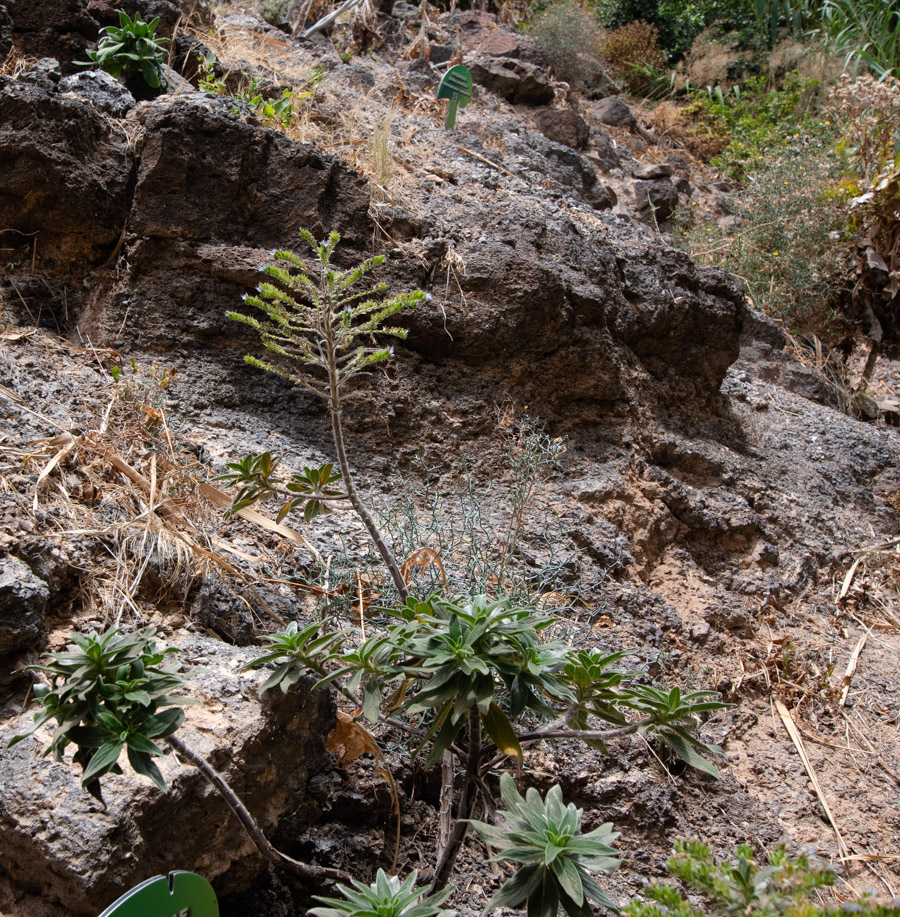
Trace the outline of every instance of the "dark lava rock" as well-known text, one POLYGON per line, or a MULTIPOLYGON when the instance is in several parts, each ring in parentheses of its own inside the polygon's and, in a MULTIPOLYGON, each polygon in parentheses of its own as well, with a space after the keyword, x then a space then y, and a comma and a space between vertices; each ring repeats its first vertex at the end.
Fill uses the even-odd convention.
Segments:
POLYGON ((145 131, 125 247, 131 272, 115 293, 120 312, 109 315, 106 307, 84 316, 81 326, 106 337, 122 324, 120 315, 130 307, 143 313, 142 322, 122 332, 140 334, 144 344, 170 340, 172 328, 178 327, 180 343, 205 341, 223 334, 233 339, 234 331, 226 326, 225 312, 239 302, 240 294, 258 283, 258 266, 267 259, 269 251, 277 247, 300 247, 299 232, 306 227, 319 239, 332 229, 342 234, 341 256, 349 258, 364 245, 369 197, 367 181, 336 159, 311 146, 290 141, 284 135, 230 115, 231 101, 198 93, 160 101, 142 110, 145 131))
POLYGON ((133 159, 126 136, 109 118, 82 100, 71 98, 31 83, 0 77, 0 227, 17 232, 4 235, 5 245, 18 247, 18 257, 29 264, 35 256, 37 270, 63 277, 83 276, 90 266, 106 260, 120 236, 128 210, 129 188, 133 159), (38 233, 40 241, 34 256, 33 237, 38 233))
POLYGON ((12 19, 7 9, 4 5, 0 5, 0 61, 5 59, 12 47, 13 39, 13 24, 12 19))
POLYGON ((637 126, 637 122, 628 105, 615 95, 610 95, 592 104, 591 109, 593 116, 602 123, 618 127, 632 129, 637 126))
POLYGON ((429 59, 432 64, 441 64, 449 62, 456 50, 453 46, 433 43, 430 47, 429 52, 429 59))
POLYGON ((14 557, 0 558, 0 656, 10 653, 39 646, 45 637, 46 629, 45 614, 49 596, 48 585, 34 575, 23 562, 14 557))
POLYGON ((565 145, 577 150, 583 150, 587 145, 590 134, 589 126, 576 112, 570 109, 554 109, 546 108, 537 112, 534 117, 534 122, 543 135, 551 141, 565 145))
POLYGON ((554 89, 542 69, 533 64, 511 58, 491 58, 487 57, 473 63, 470 67, 474 82, 497 94, 515 104, 543 105, 552 101, 554 97, 554 89))
POLYGON ((212 574, 206 577, 191 607, 191 617, 196 623, 221 635, 237 645, 244 646, 250 644, 254 638, 254 630, 253 619, 247 604, 218 575, 212 574))
POLYGON ((638 181, 633 184, 635 199, 639 212, 660 221, 668 220, 677 210, 679 203, 678 192, 669 178, 647 181, 638 181))
POLYGON ((79 70, 74 61, 87 61, 86 50, 97 38, 100 24, 91 14, 88 0, 6 0, 6 7, 12 22, 12 31, 16 46, 23 56, 37 58, 52 57, 59 61, 63 74, 70 74, 79 70))
POLYGON ((611 138, 603 131, 597 128, 591 128, 590 132, 591 152, 586 154, 586 158, 594 165, 602 171, 607 172, 621 167, 622 163, 620 156, 611 138))
POLYGON ((58 61, 53 58, 42 58, 27 66, 19 75, 19 80, 42 88, 51 92, 55 90, 62 76, 58 61))
POLYGON ((97 109, 108 113, 115 117, 123 117, 135 104, 135 100, 126 87, 108 73, 97 69, 66 76, 59 81, 59 93, 70 93, 97 109))

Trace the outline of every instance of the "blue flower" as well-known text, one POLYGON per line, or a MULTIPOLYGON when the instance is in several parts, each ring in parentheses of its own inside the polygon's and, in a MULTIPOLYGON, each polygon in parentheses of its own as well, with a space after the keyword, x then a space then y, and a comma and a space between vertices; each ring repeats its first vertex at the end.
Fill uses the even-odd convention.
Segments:
POLYGON ((425 301, 430 301, 434 298, 430 292, 426 292, 425 295, 425 301))

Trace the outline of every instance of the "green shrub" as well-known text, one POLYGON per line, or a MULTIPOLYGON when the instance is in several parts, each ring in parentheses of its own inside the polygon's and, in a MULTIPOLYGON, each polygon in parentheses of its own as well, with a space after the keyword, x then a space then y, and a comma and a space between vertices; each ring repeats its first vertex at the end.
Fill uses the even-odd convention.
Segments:
POLYGON ((350 886, 339 883, 337 889, 345 899, 316 896, 316 900, 322 902, 324 906, 311 908, 308 913, 314 917, 452 917, 457 912, 439 907, 454 889, 448 888, 430 896, 422 897, 423 893, 415 888, 417 872, 413 871, 402 883, 398 877, 388 876, 379 868, 375 882, 368 885, 353 879, 350 886))
POLYGON ((900 77, 900 0, 824 0, 821 6, 821 29, 831 48, 845 55, 847 63, 867 68, 879 78, 889 75, 900 77))
POLYGON ((424 293, 416 291, 385 298, 386 284, 380 283, 370 288, 356 289, 371 270, 385 261, 383 255, 372 258, 349 270, 336 270, 331 259, 341 236, 334 232, 319 244, 306 229, 300 235, 313 251, 314 258, 308 262, 290 250, 272 251, 272 263, 258 267, 270 280, 257 285, 256 295, 244 295, 244 302, 263 313, 263 318, 231 311, 227 317, 253 328, 278 362, 265 361, 248 354, 246 363, 293 382, 327 402, 340 475, 333 475, 331 464, 296 475, 285 485, 273 476, 278 460, 267 453, 228 465, 233 473, 222 476, 229 483, 242 487, 233 510, 262 498, 278 496, 284 500, 279 518, 300 505, 311 518, 335 500, 348 500, 364 525, 387 568, 402 600, 409 594, 397 560, 356 489, 346 455, 341 422, 342 396, 349 382, 392 356, 393 347, 375 343, 376 334, 405 339, 406 329, 386 323, 424 299, 424 293), (335 491, 331 485, 340 479, 341 491, 335 491))
POLYGON ((770 88, 764 76, 751 78, 727 91, 719 86, 694 93, 692 101, 683 111, 682 118, 698 130, 721 139, 724 145, 722 151, 712 161, 728 178, 740 181, 765 164, 771 151, 784 147, 798 138, 811 139, 819 143, 827 142, 831 132, 825 129, 822 119, 811 112, 817 84, 816 80, 804 80, 794 73, 787 78, 781 88, 770 88))
POLYGON ((840 179, 839 159, 816 139, 797 137, 789 146, 758 159, 752 178, 736 201, 736 213, 742 220, 735 232, 723 232, 716 224, 696 226, 687 237, 694 257, 727 268, 743 282, 755 306, 780 321, 789 330, 817 336, 830 346, 836 345, 849 330, 839 311, 843 281, 842 250, 853 234, 840 195, 829 191, 840 179))
POLYGON ((644 94, 653 85, 649 75, 660 70, 665 64, 665 56, 659 46, 659 35, 657 27, 643 21, 634 21, 608 32, 601 43, 600 50, 603 56, 611 65, 615 72, 633 94, 644 94))
POLYGON ((526 901, 528 917, 556 917, 560 907, 571 917, 593 917, 592 901, 607 909, 617 911, 617 907, 593 877, 594 873, 608 874, 619 866, 618 852, 609 845, 619 836, 608 822, 585 834, 581 833, 582 811, 572 804, 564 805, 559 785, 552 787, 543 800, 537 790, 529 788, 524 800, 516 790, 514 782, 507 773, 500 780, 501 795, 507 809, 502 813, 506 824, 497 827, 476 820, 471 823, 482 840, 499 851, 492 859, 496 862, 511 862, 519 865, 518 870, 485 905, 484 912, 501 907, 516 908, 526 901))
POLYGON ((900 912, 896 903, 882 906, 865 899, 828 910, 810 897, 813 892, 834 885, 835 877, 831 871, 813 868, 805 855, 790 857, 782 847, 771 852, 768 865, 760 865, 749 844, 738 845, 734 862, 715 860, 708 846, 698 841, 678 841, 668 865, 669 871, 694 893, 698 890, 705 900, 700 907, 674 886, 657 883, 650 884, 645 893, 648 901, 632 901, 623 911, 625 917, 760 917, 820 917, 855 914, 875 917, 896 917, 900 912))
POLYGON ((46 753, 61 761, 68 744, 75 744, 74 762, 83 768, 82 783, 92 794, 100 797, 100 778, 109 773, 123 773, 117 762, 124 750, 135 771, 152 779, 160 788, 165 789, 164 778, 152 758, 164 753, 154 740, 171 736, 185 719, 181 705, 192 701, 176 693, 185 684, 177 664, 163 664, 165 657, 176 650, 169 648, 159 650, 153 640, 154 628, 149 628, 125 636, 115 626, 102 634, 72 635, 73 643, 62 651, 49 654, 47 664, 31 667, 47 674, 51 684, 37 684, 34 692, 44 711, 35 714, 32 730, 11 740, 10 746, 25 738, 51 718, 58 724, 46 753))
POLYGON ((660 45, 672 61, 680 60, 689 50, 697 36, 712 26, 723 32, 739 31, 751 33, 757 30, 751 0, 599 0, 597 6, 602 24, 609 29, 615 29, 636 21, 643 21, 656 27, 660 45))

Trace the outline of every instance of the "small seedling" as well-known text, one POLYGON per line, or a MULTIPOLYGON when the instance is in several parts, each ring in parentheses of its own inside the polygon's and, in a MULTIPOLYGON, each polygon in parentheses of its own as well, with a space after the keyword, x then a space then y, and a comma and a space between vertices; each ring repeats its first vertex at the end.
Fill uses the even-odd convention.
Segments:
POLYGON ((608 822, 586 834, 581 834, 582 811, 571 803, 564 805, 558 784, 548 791, 544 800, 533 787, 528 790, 524 799, 517 791, 512 777, 505 773, 500 780, 501 794, 507 809, 503 814, 507 825, 500 827, 473 820, 472 825, 482 840, 499 851, 493 861, 519 864, 519 869, 486 904, 484 912, 500 907, 515 908, 527 900, 528 917, 556 917, 561 906, 570 917, 592 917, 591 901, 616 912, 617 907, 593 877, 592 873, 609 874, 619 866, 618 851, 609 846, 619 835, 608 822))

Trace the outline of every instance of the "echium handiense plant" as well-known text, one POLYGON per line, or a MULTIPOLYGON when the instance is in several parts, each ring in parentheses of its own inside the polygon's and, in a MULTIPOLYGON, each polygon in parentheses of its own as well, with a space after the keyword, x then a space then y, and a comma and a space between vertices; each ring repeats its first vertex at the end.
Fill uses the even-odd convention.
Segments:
POLYGON ((332 264, 332 255, 341 237, 333 231, 321 244, 305 229, 300 235, 312 248, 316 258, 309 263, 290 250, 277 250, 272 253, 273 262, 260 268, 270 280, 259 283, 255 295, 245 295, 243 301, 264 313, 262 318, 231 311, 227 317, 256 329, 265 347, 288 362, 273 363, 248 355, 245 362, 289 380, 323 399, 328 405, 340 475, 333 474, 331 465, 305 470, 284 487, 272 476, 277 460, 267 453, 228 466, 232 472, 220 479, 242 486, 233 510, 274 494, 285 498, 278 517, 303 504, 306 518, 328 511, 329 503, 346 498, 362 521, 390 573, 402 601, 409 594, 396 559, 355 487, 345 449, 341 420, 342 396, 351 380, 392 356, 393 348, 372 343, 374 334, 406 338, 406 329, 389 324, 390 319, 424 299, 425 293, 415 291, 384 298, 387 287, 383 282, 357 292, 356 287, 385 257, 376 256, 349 270, 337 270, 332 264), (335 489, 339 481, 344 491, 335 489))

